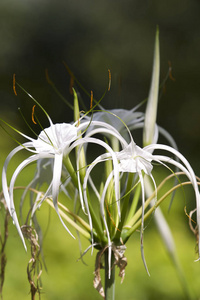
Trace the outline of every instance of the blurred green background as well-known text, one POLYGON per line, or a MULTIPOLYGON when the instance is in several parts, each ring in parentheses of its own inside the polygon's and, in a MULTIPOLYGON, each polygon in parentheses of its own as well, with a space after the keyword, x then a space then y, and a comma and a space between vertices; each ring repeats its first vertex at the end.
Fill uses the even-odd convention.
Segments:
MULTIPOLYGON (((19 106, 26 118, 30 120, 32 103, 26 95, 17 88, 18 96, 14 95, 12 88, 12 77, 15 72, 18 82, 42 104, 54 122, 71 122, 72 113, 54 92, 47 82, 44 69, 48 69, 50 78, 65 97, 70 100, 69 85, 70 78, 62 62, 67 63, 78 79, 88 91, 92 90, 96 99, 100 98, 106 87, 108 80, 108 68, 112 73, 112 81, 111 90, 101 103, 106 108, 131 108, 147 97, 150 84, 155 31, 158 24, 160 29, 161 81, 168 71, 168 60, 172 65, 175 81, 167 80, 165 91, 160 101, 158 112, 158 123, 170 132, 175 139, 182 154, 187 157, 198 175, 200 168, 199 156, 200 142, 199 136, 200 86, 199 78, 200 68, 200 27, 199 22, 200 2, 194 0, 142 1, 126 0, 76 1, 30 0, 0 0, 0 98, 1 104, 0 117, 24 132, 30 134, 18 111, 19 106)), ((94 263, 94 257, 88 253, 85 259, 89 266, 76 261, 79 256, 78 242, 71 240, 58 221, 57 217, 53 216, 44 247, 48 273, 44 272, 42 276, 44 289, 43 299, 101 299, 92 286, 94 263)), ((127 249, 128 266, 124 283, 120 285, 118 280, 116 299, 183 299, 182 291, 175 272, 152 223, 149 230, 145 233, 145 250, 151 277, 147 276, 140 257, 139 236, 133 237, 127 249)), ((184 203, 176 200, 172 210, 167 216, 174 234, 183 268, 193 290, 199 295, 200 268, 198 263, 194 264, 195 254, 195 240, 188 228, 188 220, 183 211, 184 203)), ((10 235, 7 247, 8 261, 4 291, 4 299, 29 299, 28 292, 29 288, 26 278, 26 265, 30 256, 25 253, 15 229, 10 221, 10 235)), ((1 129, 0 134, 0 161, 1 167, 6 156, 15 145, 1 129)), ((89 98, 78 88, 83 99, 89 106, 89 98)), ((33 173, 29 172, 23 177, 29 182, 33 173)), ((45 221, 45 208, 41 213, 45 221)), ((48 120, 42 120, 44 127, 48 120)))

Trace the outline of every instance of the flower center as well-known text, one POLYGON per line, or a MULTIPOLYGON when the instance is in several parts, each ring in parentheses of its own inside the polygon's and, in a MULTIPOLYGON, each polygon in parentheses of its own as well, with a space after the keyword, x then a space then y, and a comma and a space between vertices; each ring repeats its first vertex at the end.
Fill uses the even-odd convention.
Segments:
POLYGON ((73 125, 64 123, 57 123, 59 124, 54 124, 49 127, 45 129, 39 134, 38 139, 34 142, 34 146, 38 153, 45 152, 56 154, 56 153, 61 154, 67 146, 77 138, 77 130, 73 125))

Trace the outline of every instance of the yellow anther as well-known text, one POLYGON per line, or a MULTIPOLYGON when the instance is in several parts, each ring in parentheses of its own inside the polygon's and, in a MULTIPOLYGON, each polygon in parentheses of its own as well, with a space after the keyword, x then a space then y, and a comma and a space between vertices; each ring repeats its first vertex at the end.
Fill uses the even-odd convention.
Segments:
POLYGON ((110 69, 108 69, 109 77, 108 91, 110 91, 111 85, 111 73, 110 69))
POLYGON ((90 109, 92 109, 93 103, 93 91, 91 91, 90 105, 90 109))
POLYGON ((16 88, 15 85, 16 81, 15 78, 15 74, 13 74, 13 90, 15 95, 17 96, 16 88))
POLYGON ((34 124, 37 124, 34 119, 34 111, 36 106, 35 104, 32 108, 32 120, 34 124))

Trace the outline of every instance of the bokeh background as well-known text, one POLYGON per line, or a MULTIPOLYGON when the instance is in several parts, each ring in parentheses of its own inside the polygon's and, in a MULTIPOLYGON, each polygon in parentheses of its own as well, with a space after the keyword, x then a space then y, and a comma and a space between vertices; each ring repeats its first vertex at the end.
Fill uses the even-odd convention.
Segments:
MULTIPOLYGON (((142 1, 136 0, 103 0, 99 1, 67 0, 0 0, 0 117, 16 127, 30 134, 18 111, 19 106, 26 118, 30 120, 32 103, 25 93, 17 89, 18 97, 14 95, 12 88, 12 79, 14 72, 19 83, 42 104, 54 122, 71 122, 72 113, 56 94, 46 80, 45 72, 47 68, 50 78, 65 98, 72 101, 69 91, 70 77, 64 66, 63 61, 67 64, 81 83, 89 92, 93 90, 95 98, 99 99, 105 91, 108 81, 108 68, 112 74, 111 90, 102 101, 104 108, 131 108, 147 97, 151 78, 153 51, 156 26, 160 27, 161 81, 166 77, 170 60, 172 67, 172 73, 175 81, 168 79, 158 108, 158 123, 170 132, 175 139, 181 152, 187 157, 197 174, 200 172, 199 152, 200 146, 200 120, 199 116, 200 106, 200 27, 199 22, 200 2, 193 0, 142 1)), ((94 257, 87 257, 89 267, 75 263, 80 254, 76 242, 71 242, 55 218, 55 226, 51 225, 49 237, 50 241, 46 243, 45 253, 49 266, 44 276, 44 293, 41 299, 99 299, 97 293, 92 287, 94 257)), ((117 290, 117 299, 179 299, 183 299, 183 294, 175 273, 157 235, 147 233, 147 250, 150 263, 151 279, 147 278, 140 258, 138 238, 132 240, 132 244, 127 253, 129 264, 125 281, 117 290)), ((5 284, 5 299, 29 299, 25 270, 28 257, 24 255, 21 244, 11 223, 11 240, 8 250, 8 265, 5 284)), ((195 255, 194 250, 195 240, 182 224, 174 214, 179 210, 175 207, 168 217, 174 230, 183 267, 194 290, 200 296, 198 288, 200 277, 199 263, 195 266, 193 262, 195 255)), ((0 165, 15 144, 1 129, 0 134, 0 165)), ((84 102, 89 106, 89 98, 81 89, 77 87, 84 102)), ((180 217, 187 224, 187 219, 182 208, 180 217)), ((44 127, 47 121, 42 119, 44 127)))

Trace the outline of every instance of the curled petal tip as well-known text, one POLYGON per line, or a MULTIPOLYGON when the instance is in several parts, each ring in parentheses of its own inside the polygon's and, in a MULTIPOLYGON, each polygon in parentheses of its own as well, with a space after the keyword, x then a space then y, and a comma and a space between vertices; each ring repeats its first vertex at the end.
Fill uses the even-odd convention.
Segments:
POLYGON ((200 257, 197 257, 199 258, 193 261, 196 262, 200 261, 200 257))

